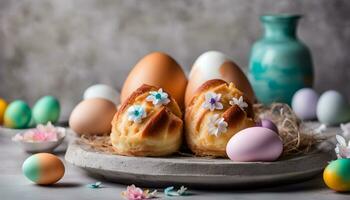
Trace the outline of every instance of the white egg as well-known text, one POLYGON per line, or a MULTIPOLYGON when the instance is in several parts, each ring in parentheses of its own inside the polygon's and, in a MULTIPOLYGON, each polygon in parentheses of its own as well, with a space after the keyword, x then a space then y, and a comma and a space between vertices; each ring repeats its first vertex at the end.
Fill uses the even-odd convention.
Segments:
POLYGON ((237 88, 243 92, 251 102, 255 102, 255 96, 252 88, 250 84, 248 79, 241 68, 232 60, 224 54, 218 51, 208 51, 199 56, 194 63, 190 72, 187 86, 185 96, 185 103, 187 106, 190 102, 195 92, 201 85, 209 80, 216 79, 220 79, 225 81, 229 83, 233 82, 237 88))
POLYGON ((311 120, 316 119, 317 101, 318 103, 319 96, 316 91, 310 88, 304 88, 299 90, 294 94, 294 95, 292 99, 292 106, 293 110, 298 117, 303 120, 311 120))
POLYGON ((348 122, 350 119, 350 109, 349 105, 345 99, 339 92, 332 90, 324 93, 323 93, 319 99, 317 106, 317 117, 320 122, 327 125, 339 125, 337 124, 348 122))
POLYGON ((120 101, 120 94, 118 91, 111 87, 107 85, 103 84, 98 84, 91 86, 85 90, 83 97, 83 99, 100 98, 106 99, 113 102, 115 105, 119 105, 120 101))

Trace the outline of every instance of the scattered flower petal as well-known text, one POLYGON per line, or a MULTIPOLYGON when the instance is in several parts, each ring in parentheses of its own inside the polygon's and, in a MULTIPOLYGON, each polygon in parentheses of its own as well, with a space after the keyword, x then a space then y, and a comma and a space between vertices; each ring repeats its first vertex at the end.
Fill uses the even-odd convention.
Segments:
POLYGON ((179 196, 184 195, 185 195, 187 191, 187 188, 183 186, 182 185, 178 191, 176 192, 181 195, 179 196))
POLYGON ((100 182, 95 182, 97 183, 88 184, 87 187, 94 189, 101 188, 102 187, 102 183, 100 182))
POLYGON ((234 97, 233 96, 232 100, 228 103, 233 106, 233 105, 237 105, 238 106, 243 110, 244 110, 244 108, 248 107, 248 104, 243 100, 243 96, 240 96, 239 99, 238 99, 234 97))
POLYGON ((223 109, 223 106, 221 102, 220 103, 221 95, 222 94, 217 94, 213 92, 209 92, 205 94, 205 101, 202 105, 203 108, 208 109, 211 111, 214 111, 215 109, 219 110, 223 109))
POLYGON ((224 118, 219 118, 219 115, 217 114, 214 115, 209 117, 209 125, 208 123, 209 128, 208 130, 209 134, 214 135, 217 137, 218 136, 221 134, 226 132, 227 130, 227 126, 228 126, 227 122, 224 121, 224 118))
POLYGON ((165 91, 164 93, 161 87, 158 91, 153 91, 149 92, 149 96, 147 96, 146 101, 150 101, 154 104, 153 105, 157 106, 164 105, 168 104, 170 101, 169 97, 168 99, 168 95, 165 91))
POLYGON ((186 187, 182 186, 181 186, 179 190, 175 191, 174 192, 174 188, 175 187, 171 186, 164 189, 164 194, 167 196, 182 196, 186 195, 187 189, 186 187))
POLYGON ((122 195, 125 199, 130 200, 145 200, 149 199, 156 198, 157 192, 157 190, 152 191, 154 192, 149 192, 149 190, 144 190, 144 191, 140 188, 139 188, 134 185, 130 185, 132 186, 127 186, 127 187, 126 191, 122 192, 122 195))
POLYGON ((136 123, 141 123, 142 119, 148 116, 147 115, 147 114, 143 107, 144 106, 138 105, 132 105, 134 106, 130 106, 127 111, 128 116, 128 120, 131 121, 135 122, 136 123))

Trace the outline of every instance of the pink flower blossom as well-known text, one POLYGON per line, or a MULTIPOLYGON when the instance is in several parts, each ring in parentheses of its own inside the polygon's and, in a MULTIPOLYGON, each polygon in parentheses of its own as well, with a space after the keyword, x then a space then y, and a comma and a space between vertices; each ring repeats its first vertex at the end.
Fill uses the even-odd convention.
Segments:
POLYGON ((132 185, 127 187, 126 191, 122 192, 122 195, 125 199, 130 200, 145 200, 155 198, 156 196, 157 191, 155 189, 154 191, 150 193, 149 190, 147 190, 143 191, 142 189, 135 186, 136 185, 132 185))
POLYGON ((59 129, 55 127, 49 122, 47 125, 38 125, 35 129, 31 129, 23 133, 20 133, 16 135, 13 139, 15 141, 37 142, 47 142, 58 141, 59 137, 59 129))

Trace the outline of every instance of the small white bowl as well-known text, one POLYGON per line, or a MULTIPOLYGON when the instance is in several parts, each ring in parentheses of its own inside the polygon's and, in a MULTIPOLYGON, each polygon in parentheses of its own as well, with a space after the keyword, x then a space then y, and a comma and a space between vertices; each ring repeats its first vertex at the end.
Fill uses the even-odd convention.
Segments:
MULTIPOLYGON (((51 152, 62 143, 66 135, 66 129, 62 127, 55 127, 57 128, 59 133, 58 137, 59 137, 57 141, 52 141, 36 142, 19 140, 14 142, 18 143, 26 152, 30 153, 49 152, 51 152)), ((24 132, 17 133, 19 134, 23 134, 27 131, 22 131, 24 132)))

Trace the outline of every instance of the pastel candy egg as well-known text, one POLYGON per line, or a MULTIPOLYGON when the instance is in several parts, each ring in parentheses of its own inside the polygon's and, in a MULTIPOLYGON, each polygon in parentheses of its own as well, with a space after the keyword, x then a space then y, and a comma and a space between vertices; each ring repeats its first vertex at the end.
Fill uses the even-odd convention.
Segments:
POLYGON ((302 120, 311 120, 316 119, 316 114, 317 104, 319 97, 318 93, 312 89, 310 88, 304 88, 299 90, 294 94, 294 95, 292 99, 292 108, 295 114, 302 120))
POLYGON ((0 124, 4 123, 3 122, 4 114, 7 107, 8 106, 6 101, 4 99, 0 98, 0 124))
POLYGON ((346 192, 350 191, 350 159, 337 159, 339 160, 332 161, 325 169, 323 174, 323 178, 326 185, 333 190, 340 192, 346 192))
POLYGON ((5 112, 4 117, 4 125, 9 128, 26 128, 28 125, 31 119, 31 111, 29 106, 24 101, 20 100, 17 100, 10 103, 5 112))
POLYGON ((22 170, 24 174, 27 178, 35 183, 42 185, 46 185, 53 184, 60 180, 63 176, 65 171, 65 168, 61 160, 56 156, 52 154, 46 153, 39 153, 31 156, 27 158, 24 162, 22 166, 22 170))
POLYGON ((226 152, 229 158, 234 161, 241 162, 246 162, 269 161, 273 161, 277 159, 281 154, 283 150, 283 144, 281 140, 277 134, 273 131, 267 128, 261 127, 252 127, 240 131, 233 136, 229 141, 226 147, 226 152))
POLYGON ((91 86, 85 90, 84 95, 84 99, 97 98, 103 98, 108 100, 112 102, 116 105, 118 105, 120 102, 120 95, 118 91, 111 87, 107 85, 101 84, 97 84, 92 86, 91 86))
POLYGON ((278 129, 277 127, 271 120, 267 119, 262 119, 260 123, 261 123, 261 127, 264 127, 269 129, 273 131, 278 134, 278 129))
POLYGON ((344 98, 339 92, 332 90, 324 93, 323 93, 319 99, 317 106, 317 117, 320 122, 327 125, 339 125, 337 124, 348 122, 350 119, 350 110, 349 105, 344 98))
POLYGON ((57 122, 59 118, 60 114, 60 104, 56 97, 50 96, 44 96, 36 102, 33 108, 33 118, 36 124, 47 124, 49 121, 53 123, 57 122))

